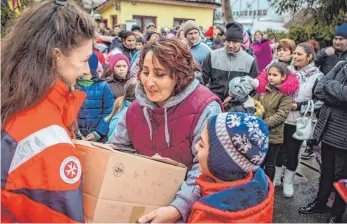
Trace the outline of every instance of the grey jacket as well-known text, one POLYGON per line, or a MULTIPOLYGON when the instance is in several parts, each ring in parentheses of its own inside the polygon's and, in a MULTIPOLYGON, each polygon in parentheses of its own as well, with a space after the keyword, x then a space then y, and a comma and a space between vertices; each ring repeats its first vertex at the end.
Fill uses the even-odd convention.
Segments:
MULTIPOLYGON (((194 157, 192 169, 188 172, 186 180, 182 185, 181 190, 177 193, 176 198, 171 204, 173 206, 177 208, 180 212, 184 221, 186 222, 193 205, 201 197, 200 192, 200 188, 195 184, 195 180, 199 177, 200 174, 197 153, 195 146, 200 139, 201 134, 203 129, 207 123, 209 118, 222 112, 221 108, 218 102, 213 101, 206 107, 201 115, 197 124, 194 130, 194 136, 191 148, 192 153, 194 157)), ((119 147, 131 148, 132 144, 129 137, 127 129, 126 118, 126 113, 124 113, 124 117, 120 119, 120 121, 117 128, 113 134, 110 138, 108 143, 111 143, 119 147)), ((189 94, 195 90, 199 84, 199 80, 195 80, 193 83, 188 86, 186 90, 181 93, 179 98, 174 96, 168 99, 163 108, 168 108, 176 106, 189 96, 189 94)), ((144 92, 143 88, 139 84, 136 89, 136 98, 139 103, 143 106, 150 108, 158 107, 154 103, 150 102, 144 92)), ((169 140, 170 136, 164 136, 169 140)), ((149 119, 148 116, 145 115, 146 119, 149 119)))
POLYGON ((229 88, 229 83, 233 78, 241 76, 250 76, 253 78, 257 77, 258 73, 257 68, 256 59, 241 49, 240 51, 234 54, 228 54, 224 48, 223 48, 212 51, 211 53, 205 60, 202 67, 203 73, 202 77, 205 85, 209 87, 211 91, 217 95, 222 101, 228 96, 229 88))
MULTIPOLYGON (((300 85, 298 90, 294 96, 294 101, 299 104, 303 105, 307 104, 308 101, 313 99, 313 89, 316 82, 318 80, 324 76, 323 74, 318 68, 313 65, 315 64, 309 64, 309 65, 299 71, 294 72, 298 78, 299 79, 300 85)), ((296 125, 296 119, 302 116, 305 110, 306 110, 306 106, 301 106, 295 111, 290 111, 288 117, 285 122, 286 124, 295 125, 296 125)), ((315 103, 315 109, 317 109, 322 106, 322 103, 323 102, 319 101, 315 103)))
POLYGON ((316 97, 325 102, 321 110, 317 126, 314 133, 314 137, 318 142, 321 141, 331 146, 345 150, 347 150, 347 131, 346 133, 347 122, 347 61, 343 61, 338 63, 327 75, 320 80, 315 89, 315 93, 316 97))

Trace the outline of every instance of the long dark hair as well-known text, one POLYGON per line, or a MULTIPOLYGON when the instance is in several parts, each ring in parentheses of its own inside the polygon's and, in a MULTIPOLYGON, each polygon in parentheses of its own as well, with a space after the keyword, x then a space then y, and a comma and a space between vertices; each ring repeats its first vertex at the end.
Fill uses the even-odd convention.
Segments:
POLYGON ((52 1, 47 1, 37 4, 23 12, 11 31, 2 42, 1 63, 2 68, 1 75, 1 98, 2 102, 1 115, 1 120, 4 125, 14 114, 32 107, 44 98, 57 79, 55 60, 53 56, 53 49, 57 48, 61 50, 63 54, 68 55, 75 48, 80 46, 86 40, 94 39, 95 33, 95 25, 93 19, 86 13, 72 3, 68 3, 64 6, 59 5, 52 1))

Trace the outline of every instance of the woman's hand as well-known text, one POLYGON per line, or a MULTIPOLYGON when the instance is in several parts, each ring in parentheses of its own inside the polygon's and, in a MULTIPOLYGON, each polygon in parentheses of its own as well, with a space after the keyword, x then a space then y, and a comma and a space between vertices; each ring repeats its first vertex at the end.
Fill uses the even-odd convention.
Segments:
POLYGON ((138 219, 138 222, 141 223, 173 223, 180 219, 181 219, 181 215, 179 211, 175 207, 171 206, 166 206, 168 207, 163 207, 159 208, 152 212, 138 219))
POLYGON ((86 138, 87 141, 96 141, 96 136, 95 138, 94 134, 91 133, 87 135, 86 138))

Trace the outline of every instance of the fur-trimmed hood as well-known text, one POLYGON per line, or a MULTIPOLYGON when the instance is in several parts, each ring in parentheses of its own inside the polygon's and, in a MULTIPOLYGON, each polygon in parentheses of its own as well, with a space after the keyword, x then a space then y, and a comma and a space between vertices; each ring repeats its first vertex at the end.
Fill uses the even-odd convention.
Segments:
MULTIPOLYGON (((281 92, 286 95, 294 95, 294 93, 298 90, 300 85, 299 80, 293 72, 289 73, 287 77, 281 85, 279 89, 280 91, 281 92)), ((257 78, 259 82, 259 86, 255 90, 259 93, 266 93, 268 84, 268 73, 265 71, 264 71, 260 73, 260 74, 257 78)))

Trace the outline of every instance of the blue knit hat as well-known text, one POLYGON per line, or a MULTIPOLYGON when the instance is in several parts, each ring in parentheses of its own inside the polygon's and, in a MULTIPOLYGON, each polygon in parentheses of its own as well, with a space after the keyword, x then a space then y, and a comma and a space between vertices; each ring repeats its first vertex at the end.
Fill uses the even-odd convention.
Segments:
POLYGON ((345 23, 343 24, 337 28, 336 28, 335 32, 335 36, 341 36, 346 39, 347 39, 347 23, 345 23))
POLYGON ((94 53, 92 53, 92 54, 88 61, 89 66, 91 74, 92 74, 96 73, 98 66, 98 61, 99 63, 97 55, 94 53))
POLYGON ((208 166, 211 173, 217 178, 221 180, 228 181, 238 180, 244 178, 248 172, 252 172, 259 168, 263 161, 268 150, 269 138, 269 131, 267 126, 261 118, 252 114, 231 112, 229 113, 221 113, 211 118, 208 124, 209 143, 210 149, 208 157, 208 166))

